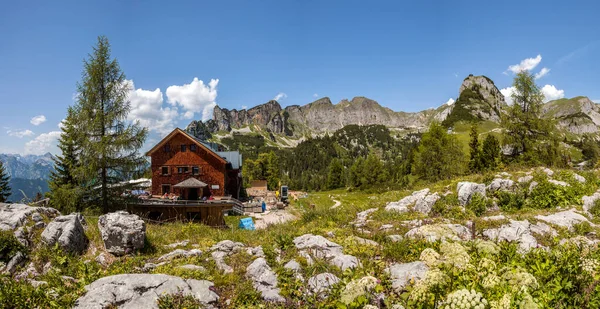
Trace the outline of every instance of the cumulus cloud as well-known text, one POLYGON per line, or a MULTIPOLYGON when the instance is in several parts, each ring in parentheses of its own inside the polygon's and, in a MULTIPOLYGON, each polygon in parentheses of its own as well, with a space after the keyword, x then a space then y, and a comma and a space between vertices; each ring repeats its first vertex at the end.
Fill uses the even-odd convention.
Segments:
POLYGON ((529 58, 522 60, 519 64, 511 65, 508 67, 508 71, 510 71, 516 74, 522 71, 528 71, 533 69, 541 62, 542 58, 540 54, 539 54, 534 58, 529 58))
POLYGON ((163 107, 163 95, 160 89, 156 88, 154 91, 141 89, 141 88, 136 89, 132 80, 126 80, 125 85, 128 89, 128 99, 130 102, 131 109, 128 115, 128 120, 134 121, 138 120, 142 126, 147 127, 150 131, 154 131, 162 134, 166 134, 173 130, 178 114, 177 107, 163 107))
POLYGON ((314 98, 317 98, 318 96, 317 92, 316 94, 315 92, 313 95, 314 98))
POLYGON ((10 136, 21 138, 22 138, 26 136, 31 136, 35 133, 30 130, 8 130, 7 133, 10 136))
POLYGON ((287 94, 286 94, 282 92, 278 93, 273 99, 273 100, 278 101, 282 99, 287 98, 287 94))
POLYGON ((539 72, 535 74, 535 79, 539 79, 543 77, 549 73, 550 71, 551 70, 545 67, 543 68, 539 71, 539 72))
POLYGON ((500 90, 500 91, 503 95, 505 99, 505 101, 508 105, 512 105, 513 101, 512 98, 512 94, 515 92, 516 88, 514 87, 508 87, 500 90))
MULTIPOLYGON (((544 85, 540 90, 544 96, 544 103, 549 101, 559 99, 564 97, 564 90, 558 89, 553 85, 544 85)), ((500 90, 500 92, 504 95, 506 103, 510 105, 513 105, 512 94, 516 91, 515 87, 508 87, 500 90)))
POLYGON ((245 105, 242 105, 241 108, 245 110, 246 109, 249 107, 245 105))
POLYGON ((40 115, 33 117, 29 122, 35 126, 37 126, 41 124, 46 121, 46 117, 44 115, 40 115))
POLYGON ((544 102, 546 102, 557 99, 564 98, 564 90, 557 89, 554 85, 546 85, 541 88, 541 92, 542 92, 545 98, 544 102))
POLYGON ((26 143, 24 147, 24 154, 34 154, 39 155, 44 154, 48 152, 52 152, 55 148, 57 141, 60 136, 62 132, 60 131, 53 131, 41 134, 34 139, 26 143))
POLYGON ((185 112, 183 116, 185 119, 192 119, 195 113, 201 113, 203 122, 211 118, 213 110, 216 105, 218 79, 213 79, 207 84, 195 77, 191 83, 180 86, 176 85, 170 86, 166 89, 167 98, 169 103, 174 106, 180 106, 185 112))
POLYGON ((451 98, 444 104, 449 105, 451 105, 455 103, 455 100, 452 98, 451 98))

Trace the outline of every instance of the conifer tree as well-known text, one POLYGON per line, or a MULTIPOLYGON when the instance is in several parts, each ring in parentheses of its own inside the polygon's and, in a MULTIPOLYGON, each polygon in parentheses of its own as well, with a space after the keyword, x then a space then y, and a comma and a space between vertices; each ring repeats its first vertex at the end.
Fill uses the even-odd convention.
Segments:
POLYGON ((342 187, 344 182, 343 181, 343 166, 339 159, 335 158, 330 161, 329 170, 327 180, 327 187, 330 189, 334 189, 342 187))
POLYGON ((492 170, 496 170, 500 156, 500 147, 498 139, 492 134, 488 134, 485 139, 483 143, 481 154, 481 161, 482 165, 485 169, 492 170))
POLYGON ((147 134, 147 130, 141 127, 138 122, 131 124, 127 123, 127 116, 130 110, 130 104, 128 100, 129 87, 116 59, 111 59, 110 46, 107 37, 101 36, 88 59, 84 61, 84 68, 81 81, 78 85, 78 98, 76 106, 78 123, 86 124, 79 127, 77 131, 77 139, 80 143, 80 165, 77 173, 90 189, 90 193, 99 199, 103 212, 108 212, 110 206, 120 195, 110 192, 110 184, 123 180, 117 175, 130 175, 141 167, 144 161, 138 152, 142 146, 147 134))
POLYGON ((460 143, 455 136, 448 134, 446 129, 441 126, 438 122, 431 122, 428 132, 424 133, 414 155, 413 171, 415 175, 430 181, 436 181, 453 177, 463 173, 466 163, 466 159, 460 143))
POLYGON ((472 172, 479 172, 482 170, 481 153, 479 141, 478 136, 477 125, 472 123, 470 134, 470 138, 469 147, 470 151, 469 170, 472 172))
POLYGON ((9 185, 10 177, 7 172, 5 168, 3 163, 0 160, 0 202, 6 202, 8 198, 11 194, 11 189, 9 185))

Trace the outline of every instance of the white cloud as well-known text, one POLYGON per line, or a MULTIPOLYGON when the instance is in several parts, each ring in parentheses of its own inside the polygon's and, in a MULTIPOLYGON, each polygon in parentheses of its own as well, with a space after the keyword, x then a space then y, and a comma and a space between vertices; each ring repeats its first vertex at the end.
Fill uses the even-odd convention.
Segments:
POLYGON ((451 105, 455 103, 455 100, 452 98, 450 98, 445 104, 447 105, 451 105))
POLYGON ((505 101, 508 105, 512 105, 513 101, 512 99, 512 95, 515 91, 516 88, 514 87, 508 87, 500 90, 500 91, 503 95, 505 99, 505 101))
POLYGON ((600 99, 596 100, 591 100, 595 103, 600 104, 600 99))
POLYGON ((7 133, 10 136, 19 137, 17 138, 22 138, 26 136, 31 136, 35 133, 30 130, 8 130, 7 133))
POLYGON ((519 64, 511 65, 508 67, 508 71, 510 71, 516 74, 522 71, 528 70, 532 70, 533 69, 541 62, 542 58, 540 54, 539 54, 534 58, 529 58, 522 60, 519 64))
POLYGON ((543 77, 549 73, 550 71, 551 70, 545 67, 543 68, 539 71, 539 72, 535 74, 535 79, 539 79, 543 77))
POLYGON ((549 101, 564 98, 564 90, 560 90, 558 89, 553 85, 546 85, 541 88, 541 92, 542 92, 545 98, 544 102, 548 102, 549 101))
POLYGON ((314 98, 317 98, 318 96, 317 92, 316 94, 315 92, 313 95, 314 98))
POLYGON ((128 115, 128 120, 134 121, 138 120, 142 126, 147 127, 150 131, 155 131, 161 134, 166 134, 173 130, 178 115, 178 111, 176 107, 163 107, 163 95, 160 89, 157 88, 153 91, 141 89, 135 89, 135 86, 132 80, 126 80, 125 83, 129 90, 128 97, 131 109, 128 115))
POLYGON ((245 105, 242 105, 241 108, 245 110, 246 109, 249 107, 245 105))
POLYGON ((202 120, 205 121, 211 118, 213 110, 216 105, 218 79, 213 79, 207 84, 195 77, 191 83, 180 86, 175 85, 167 87, 166 92, 169 103, 174 106, 181 106, 185 112, 183 118, 192 119, 195 113, 202 113, 202 120))
POLYGON ((64 121, 65 123, 66 119, 62 119, 58 124, 58 126, 57 124, 58 128, 62 130, 64 126, 64 121))
MULTIPOLYGON (((553 85, 544 85, 540 90, 544 96, 544 102, 547 102, 553 100, 559 99, 564 97, 564 90, 559 90, 553 85)), ((513 105, 512 94, 516 91, 515 87, 508 87, 500 90, 500 92, 504 95, 506 103, 510 105, 513 105)))
POLYGON ((287 94, 286 94, 282 92, 278 93, 273 99, 273 100, 278 101, 282 99, 283 99, 287 98, 287 94))
POLYGON ((56 143, 62 132, 60 131, 53 131, 41 134, 34 139, 26 143, 24 149, 24 154, 34 154, 39 155, 54 151, 56 143))
POLYGON ((40 115, 33 117, 29 122, 35 126, 37 126, 41 124, 46 121, 46 117, 44 115, 40 115))

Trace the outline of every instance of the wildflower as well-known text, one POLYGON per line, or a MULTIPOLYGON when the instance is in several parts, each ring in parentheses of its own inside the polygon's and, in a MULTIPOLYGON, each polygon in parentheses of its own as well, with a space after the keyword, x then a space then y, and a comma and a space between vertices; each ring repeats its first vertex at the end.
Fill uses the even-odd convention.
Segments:
POLYGON ((427 266, 432 267, 436 265, 440 256, 434 249, 430 248, 427 248, 422 251, 420 256, 420 260, 426 264, 427 266))
POLYGON ((486 272, 486 273, 495 271, 496 269, 496 264, 494 261, 487 258, 482 258, 479 263, 479 270, 482 272, 486 272))
POLYGON ((477 240, 475 244, 475 247, 478 253, 484 255, 497 255, 500 251, 500 250, 497 244, 493 242, 485 240, 477 240))
POLYGON ((538 284, 536 278, 528 272, 520 270, 510 271, 504 274, 504 280, 505 278, 513 289, 519 289, 526 291, 529 289, 527 288, 538 289, 538 284))
POLYGON ((492 273, 491 273, 484 277, 484 278, 481 283, 483 287, 487 289, 492 288, 499 284, 500 283, 500 279, 496 274, 492 273))
POLYGON ((442 243, 440 247, 441 253, 442 251, 444 261, 448 264, 450 264, 459 269, 463 269, 467 267, 470 261, 470 257, 466 250, 463 246, 458 243, 442 243))
POLYGON ((598 271, 600 268, 600 261, 599 261, 595 259, 583 259, 581 262, 581 266, 584 272, 586 272, 594 276, 598 273, 598 271))
POLYGON ((344 290, 341 295, 341 301, 346 304, 350 304, 353 300, 359 296, 363 295, 367 292, 373 290, 377 285, 378 279, 374 277, 370 276, 366 276, 360 279, 353 280, 347 284, 344 290))
POLYGON ((511 307, 512 294, 504 294, 502 298, 499 300, 490 302, 490 308, 493 309, 510 309, 511 307))
POLYGON ((442 308, 447 309, 484 309, 488 304, 487 300, 483 296, 480 292, 477 292, 473 290, 462 289, 457 291, 450 293, 447 297, 445 302, 443 303, 442 308))
POLYGON ((535 303, 535 302, 532 296, 528 293, 524 293, 523 298, 519 303, 519 308, 522 309, 536 309, 540 307, 535 303))
POLYGON ((416 284, 411 292, 410 297, 413 300, 420 303, 426 302, 427 298, 427 294, 429 290, 437 286, 442 286, 446 284, 449 280, 448 276, 439 269, 435 268, 428 271, 425 278, 416 284))

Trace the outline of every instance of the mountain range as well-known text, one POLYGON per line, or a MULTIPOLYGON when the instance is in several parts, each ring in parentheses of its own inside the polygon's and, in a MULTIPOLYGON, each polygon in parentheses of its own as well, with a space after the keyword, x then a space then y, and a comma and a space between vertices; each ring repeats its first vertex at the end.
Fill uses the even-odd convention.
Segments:
MULTIPOLYGON (((458 121, 485 121, 498 125, 508 106, 504 97, 492 80, 485 76, 468 75, 463 81, 459 88, 457 100, 452 104, 445 104, 439 107, 417 112, 408 112, 394 111, 369 98, 356 97, 351 100, 343 100, 334 105, 327 96, 305 105, 293 105, 282 108, 278 102, 273 100, 249 109, 231 110, 215 106, 212 120, 204 121, 193 121, 187 126, 186 130, 197 137, 203 139, 219 140, 234 135, 259 134, 271 141, 274 146, 290 147, 310 136, 333 132, 347 125, 384 125, 397 131, 418 132, 423 130, 434 120, 441 122, 448 127, 452 127, 458 121)), ((543 105, 542 116, 555 120, 560 130, 565 134, 599 133, 600 127, 600 107, 586 97, 577 97, 570 99, 561 99, 547 102, 543 105)))
POLYGON ((9 201, 19 201, 25 198, 33 198, 38 192, 43 194, 48 191, 48 186, 47 182, 50 174, 54 169, 53 165, 52 156, 49 152, 43 155, 0 154, 0 159, 10 177, 11 196, 9 196, 9 201))

